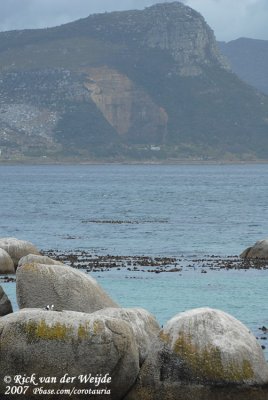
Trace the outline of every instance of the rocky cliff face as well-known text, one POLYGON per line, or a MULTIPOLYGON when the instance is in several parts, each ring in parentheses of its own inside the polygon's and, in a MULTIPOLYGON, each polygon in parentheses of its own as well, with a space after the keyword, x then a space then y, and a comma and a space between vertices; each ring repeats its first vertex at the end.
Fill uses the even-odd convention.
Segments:
POLYGON ((108 122, 122 138, 126 138, 131 142, 144 142, 144 139, 151 143, 163 143, 165 139, 167 128, 168 117, 165 111, 161 107, 157 106, 146 92, 137 86, 126 76, 114 70, 104 66, 99 68, 90 68, 88 71, 88 78, 85 85, 90 94, 91 98, 108 122))
MULTIPOLYGON (((227 64, 218 49, 213 32, 200 14, 191 8, 177 1, 169 3, 159 4, 149 7, 142 11, 135 11, 116 12, 109 14, 93 15, 79 22, 80 25, 85 33, 106 39, 113 42, 130 44, 134 47, 144 47, 164 50, 173 57, 177 65, 177 72, 184 76, 193 76, 198 75, 202 72, 202 68, 206 66, 218 66, 224 68, 228 68, 227 64)), ((77 22, 75 26, 79 26, 77 22)))
POLYGON ((241 82, 228 68, 217 47, 213 32, 200 14, 179 2, 154 5, 142 11, 129 11, 98 14, 56 28, 0 33, 0 159, 50 158, 117 159, 213 158, 224 157, 268 157, 268 140, 267 136, 268 116, 268 99, 241 82))
POLYGON ((192 9, 178 2, 159 4, 148 9, 144 12, 150 21, 150 25, 142 44, 154 48, 158 48, 169 51, 177 62, 179 74, 183 76, 194 76, 202 73, 202 67, 209 65, 215 65, 224 68, 228 68, 217 47, 214 34, 201 15, 192 9))

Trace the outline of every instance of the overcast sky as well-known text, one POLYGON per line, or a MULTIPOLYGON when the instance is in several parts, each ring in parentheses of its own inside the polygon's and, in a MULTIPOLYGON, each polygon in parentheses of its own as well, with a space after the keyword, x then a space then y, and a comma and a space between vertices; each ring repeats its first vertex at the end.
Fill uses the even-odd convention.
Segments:
MULTIPOLYGON (((141 9, 156 3, 165 2, 165 0, 55 0, 0 0, 0 31, 16 29, 35 28, 54 26, 58 25, 84 17, 94 13, 117 10, 134 9, 141 9)), ((183 0, 183 2, 201 13, 214 31, 217 39, 227 41, 241 37, 248 37, 268 40, 268 0, 183 0)))

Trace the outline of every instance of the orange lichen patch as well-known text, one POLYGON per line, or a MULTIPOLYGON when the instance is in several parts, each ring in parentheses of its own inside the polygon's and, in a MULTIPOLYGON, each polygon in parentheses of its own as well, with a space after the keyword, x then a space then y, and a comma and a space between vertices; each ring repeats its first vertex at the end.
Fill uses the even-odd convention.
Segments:
POLYGON ((88 325, 87 321, 85 324, 79 324, 78 331, 78 335, 79 339, 85 339, 89 337, 90 337, 89 323, 88 325))
POLYGON ((25 330, 29 337, 33 339, 54 340, 64 340, 68 339, 73 332, 73 328, 64 324, 58 322, 52 325, 48 325, 45 321, 46 320, 41 320, 40 322, 36 322, 32 321, 28 322, 25 326, 25 330))
POLYGON ((255 377, 249 360, 245 360, 241 363, 234 360, 230 360, 223 362, 220 349, 212 345, 208 345, 202 349, 193 344, 190 336, 180 334, 173 347, 173 351, 186 363, 193 373, 196 378, 207 381, 237 383, 245 382, 255 377))
POLYGON ((36 269, 36 263, 27 263, 25 264, 21 267, 19 268, 23 268, 24 271, 35 271, 36 269))
POLYGON ((100 321, 94 321, 93 326, 93 333, 96 335, 98 335, 102 333, 104 329, 104 324, 100 321))

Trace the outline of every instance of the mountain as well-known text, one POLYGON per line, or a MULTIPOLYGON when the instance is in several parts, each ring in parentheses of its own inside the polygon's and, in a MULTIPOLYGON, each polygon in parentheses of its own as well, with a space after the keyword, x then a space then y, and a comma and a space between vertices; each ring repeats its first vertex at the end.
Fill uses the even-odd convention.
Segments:
POLYGON ((152 6, 141 11, 129 11, 98 14, 54 28, 5 32, 0 34, 0 151, 2 159, 24 160, 46 158, 50 160, 122 160, 202 159, 245 159, 268 158, 268 98, 241 81, 229 68, 219 50, 213 32, 199 13, 179 2, 171 2, 152 6))
POLYGON ((233 72, 235 72, 240 78, 260 91, 268 95, 268 40, 261 40, 245 38, 241 38, 230 42, 219 42, 219 47, 224 56, 228 59, 233 72))

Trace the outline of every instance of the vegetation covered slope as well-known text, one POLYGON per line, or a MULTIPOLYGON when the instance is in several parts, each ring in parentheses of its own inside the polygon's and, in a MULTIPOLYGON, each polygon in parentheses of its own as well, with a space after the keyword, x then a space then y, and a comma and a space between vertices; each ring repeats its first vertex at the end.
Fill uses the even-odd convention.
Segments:
POLYGON ((268 95, 268 41, 266 40, 262 40, 245 38, 242 38, 228 42, 219 42, 219 46, 223 54, 227 57, 233 71, 243 80, 256 88, 260 91, 268 95))
POLYGON ((0 140, 1 158, 47 157, 54 159, 64 159, 68 158, 117 160, 174 158, 179 159, 241 159, 268 158, 268 98, 244 83, 229 70, 217 47, 213 33, 200 14, 178 2, 154 5, 142 11, 129 11, 99 14, 55 28, 0 33, 0 140))

